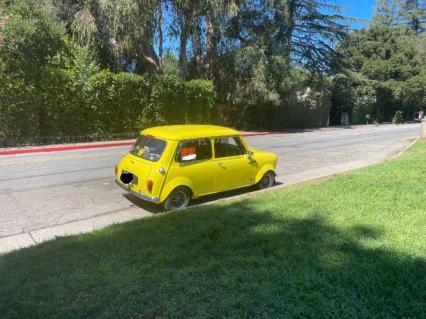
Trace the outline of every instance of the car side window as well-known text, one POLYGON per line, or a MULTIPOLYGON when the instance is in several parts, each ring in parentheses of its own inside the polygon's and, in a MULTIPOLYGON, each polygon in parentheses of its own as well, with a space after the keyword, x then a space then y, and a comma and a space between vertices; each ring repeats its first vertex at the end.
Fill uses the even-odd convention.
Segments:
POLYGON ((245 154, 246 152, 245 148, 242 143, 239 137, 221 137, 220 138, 216 138, 214 142, 215 156, 217 158, 234 156, 241 155, 245 154))
POLYGON ((179 162, 197 161, 211 159, 212 157, 211 141, 207 138, 201 138, 203 139, 190 140, 181 142, 178 151, 176 155, 176 161, 179 162))

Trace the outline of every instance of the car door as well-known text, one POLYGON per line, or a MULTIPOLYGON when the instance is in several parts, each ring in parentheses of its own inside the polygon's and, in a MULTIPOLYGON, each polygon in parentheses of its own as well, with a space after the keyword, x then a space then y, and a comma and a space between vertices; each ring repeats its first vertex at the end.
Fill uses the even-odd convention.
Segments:
POLYGON ((197 196, 209 194, 215 192, 214 182, 215 176, 212 150, 211 140, 208 138, 197 139, 181 141, 179 145, 173 162, 171 165, 167 178, 169 180, 180 177, 188 178, 193 184, 193 191, 197 196))
POLYGON ((214 151, 215 157, 214 161, 216 165, 215 169, 216 173, 216 191, 219 192, 242 187, 248 186, 253 184, 254 176, 254 170, 253 163, 248 158, 246 149, 238 136, 227 136, 223 137, 214 138, 214 151))

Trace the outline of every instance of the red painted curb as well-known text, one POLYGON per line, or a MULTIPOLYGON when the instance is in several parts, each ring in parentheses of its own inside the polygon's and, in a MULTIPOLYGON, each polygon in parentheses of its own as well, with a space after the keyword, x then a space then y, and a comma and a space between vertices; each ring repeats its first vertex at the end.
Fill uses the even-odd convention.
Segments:
MULTIPOLYGON (((135 141, 125 141, 121 142, 117 141, 117 142, 96 143, 86 144, 81 144, 53 146, 45 146, 28 148, 10 149, 0 150, 0 155, 13 155, 33 153, 40 153, 49 152, 64 151, 84 149, 101 148, 115 147, 122 146, 131 146, 135 141)), ((283 132, 244 132, 241 136, 257 136, 277 134, 283 134, 283 132)))
POLYGON ((83 149, 102 148, 122 146, 129 146, 133 144, 133 142, 114 142, 110 143, 102 143, 92 144, 76 145, 54 146, 44 147, 26 148, 20 149, 6 150, 0 151, 0 155, 9 155, 22 154, 31 153, 48 152, 63 151, 83 149))

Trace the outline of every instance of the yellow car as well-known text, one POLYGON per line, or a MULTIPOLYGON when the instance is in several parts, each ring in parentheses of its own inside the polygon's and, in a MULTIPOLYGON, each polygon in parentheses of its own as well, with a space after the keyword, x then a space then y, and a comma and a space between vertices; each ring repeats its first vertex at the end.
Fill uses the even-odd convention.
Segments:
POLYGON ((185 208, 189 204, 191 199, 210 194, 256 185, 260 190, 275 185, 275 171, 278 157, 274 154, 248 147, 238 131, 228 128, 210 125, 174 125, 149 128, 142 132, 130 150, 116 167, 116 180, 117 184, 133 195, 144 200, 162 205, 167 210, 177 210, 185 208))

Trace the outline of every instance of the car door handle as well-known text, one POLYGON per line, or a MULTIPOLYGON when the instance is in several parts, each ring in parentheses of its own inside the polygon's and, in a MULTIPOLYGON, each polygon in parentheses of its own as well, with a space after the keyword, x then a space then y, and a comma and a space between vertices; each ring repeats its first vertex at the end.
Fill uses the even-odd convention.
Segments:
POLYGON ((225 168, 225 166, 223 162, 218 162, 218 165, 222 167, 223 168, 225 168))

